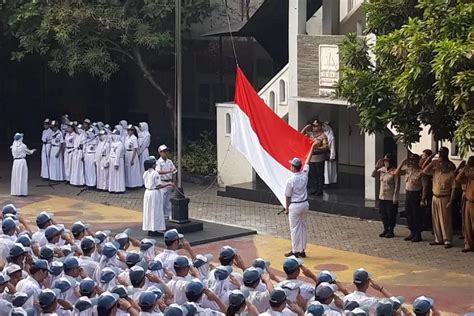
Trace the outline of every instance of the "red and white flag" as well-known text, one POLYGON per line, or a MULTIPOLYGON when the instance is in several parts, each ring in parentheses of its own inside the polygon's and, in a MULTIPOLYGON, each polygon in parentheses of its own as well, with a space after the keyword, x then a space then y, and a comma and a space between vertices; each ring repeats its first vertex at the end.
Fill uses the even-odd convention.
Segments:
POLYGON ((270 109, 258 95, 239 67, 237 67, 236 88, 234 101, 236 105, 233 111, 231 130, 231 142, 234 148, 244 155, 256 172, 277 197, 281 204, 285 207, 285 187, 287 179, 291 176, 290 160, 295 157, 300 158, 303 163, 311 152, 312 141, 300 133, 289 125, 270 109))

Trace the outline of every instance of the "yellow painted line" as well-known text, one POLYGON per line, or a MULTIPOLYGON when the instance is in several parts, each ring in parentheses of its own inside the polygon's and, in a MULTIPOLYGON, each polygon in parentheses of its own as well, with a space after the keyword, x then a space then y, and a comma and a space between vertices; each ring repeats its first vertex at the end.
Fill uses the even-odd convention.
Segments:
POLYGON ((142 213, 133 210, 101 204, 68 198, 49 195, 46 200, 29 204, 21 208, 21 211, 33 224, 37 215, 40 211, 47 211, 55 214, 55 220, 60 223, 72 223, 79 220, 90 223, 108 223, 113 224, 122 223, 138 223, 142 222, 142 213))
MULTIPOLYGON (((351 283, 353 272, 357 269, 362 267, 369 271, 375 280, 388 284, 406 286, 449 287, 474 289, 474 276, 469 274, 464 274, 410 264, 372 256, 308 244, 306 251, 308 257, 304 259, 306 266, 316 271, 328 264, 328 270, 332 270, 329 265, 335 265, 334 272, 339 280, 346 283, 351 283)), ((256 235, 255 242, 258 256, 266 259, 272 261, 272 267, 278 270, 282 270, 282 264, 284 260, 283 254, 292 248, 289 240, 263 235, 256 235)))

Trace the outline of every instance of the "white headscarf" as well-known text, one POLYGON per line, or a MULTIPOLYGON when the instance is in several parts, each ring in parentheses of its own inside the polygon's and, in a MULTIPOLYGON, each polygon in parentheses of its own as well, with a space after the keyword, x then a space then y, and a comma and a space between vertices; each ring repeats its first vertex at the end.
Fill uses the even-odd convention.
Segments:
POLYGON ((14 157, 18 156, 22 154, 22 147, 24 146, 23 141, 23 136, 21 136, 18 140, 14 140, 10 148, 11 148, 12 154, 14 157))
POLYGON ((328 143, 331 143, 335 138, 333 130, 328 123, 329 122, 324 122, 323 125, 323 130, 326 135, 327 139, 328 139, 328 143))

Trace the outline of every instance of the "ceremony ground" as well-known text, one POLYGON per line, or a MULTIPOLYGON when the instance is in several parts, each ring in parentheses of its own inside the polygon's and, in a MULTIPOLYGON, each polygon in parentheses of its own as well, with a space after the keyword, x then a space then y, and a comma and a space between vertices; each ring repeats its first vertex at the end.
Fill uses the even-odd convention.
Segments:
MULTIPOLYGON (((381 224, 375 221, 362 220, 314 212, 309 212, 307 219, 308 235, 310 244, 307 251, 309 257, 305 259, 305 265, 316 271, 326 269, 336 272, 338 280, 350 285, 353 271, 358 268, 363 267, 370 271, 374 279, 385 286, 392 294, 405 296, 408 302, 412 302, 416 296, 425 295, 434 298, 437 306, 447 315, 456 315, 474 311, 474 253, 464 254, 460 252, 462 241, 455 236, 455 247, 451 249, 429 246, 428 241, 434 240, 430 232, 424 232, 424 242, 415 244, 403 241, 403 237, 409 232, 405 227, 397 226, 395 239, 384 239, 377 237, 381 224)), ((136 236, 140 237, 144 234, 139 231, 142 216, 141 212, 143 191, 137 190, 117 195, 95 191, 87 191, 77 195, 82 189, 63 184, 52 186, 42 186, 47 183, 36 177, 36 168, 30 168, 30 196, 26 198, 13 198, 9 195, 10 163, 1 163, 0 168, 0 200, 2 204, 12 202, 21 207, 21 211, 30 220, 32 228, 35 229, 34 218, 39 211, 46 210, 54 212, 58 222, 69 224, 78 220, 92 224, 95 230, 108 229, 117 232, 129 227, 135 228, 136 236)), ((256 230, 259 234, 200 245, 195 247, 201 253, 211 252, 216 256, 222 246, 228 244, 236 247, 248 263, 255 257, 262 257, 271 261, 271 267, 282 273, 283 253, 290 249, 288 222, 284 215, 275 215, 281 208, 276 206, 221 197, 217 197, 217 187, 208 188, 193 184, 185 184, 186 194, 191 197, 190 216, 197 219, 256 230)))

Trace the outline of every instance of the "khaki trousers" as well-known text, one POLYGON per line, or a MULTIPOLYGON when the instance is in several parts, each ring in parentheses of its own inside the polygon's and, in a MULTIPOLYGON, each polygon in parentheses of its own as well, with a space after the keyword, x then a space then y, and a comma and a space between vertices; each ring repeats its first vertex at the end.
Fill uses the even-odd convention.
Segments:
POLYGON ((465 240, 464 238, 465 248, 468 249, 474 250, 474 203, 466 200, 464 212, 464 232, 465 240))
POLYGON ((432 219, 433 227, 435 238, 435 242, 448 244, 452 243, 452 209, 447 207, 450 198, 449 196, 443 197, 439 197, 433 196, 432 205, 432 219))

